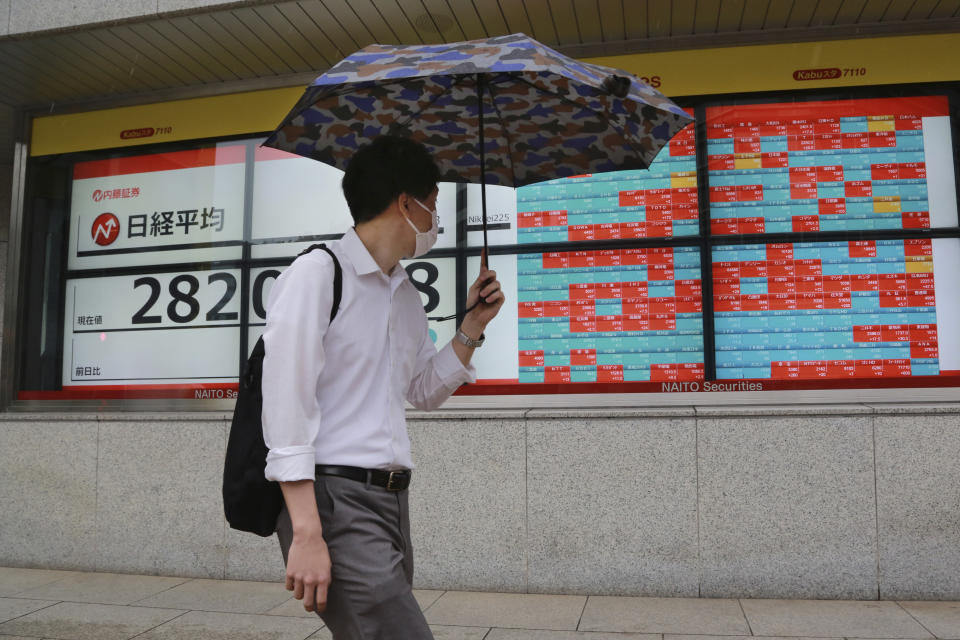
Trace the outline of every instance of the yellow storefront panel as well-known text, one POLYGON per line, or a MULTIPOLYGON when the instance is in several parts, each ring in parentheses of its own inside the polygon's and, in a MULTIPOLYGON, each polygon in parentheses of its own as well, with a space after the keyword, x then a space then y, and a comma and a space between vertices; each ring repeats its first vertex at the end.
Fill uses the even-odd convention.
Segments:
MULTIPOLYGON (((684 96, 883 84, 950 81, 960 78, 960 70, 944 52, 960 49, 960 33, 747 46, 601 57, 587 60, 634 73, 668 96, 684 96)), ((305 87, 299 86, 70 114, 34 117, 30 155, 43 155, 272 131, 299 98, 305 87)), ((874 126, 888 126, 882 121, 870 122, 872 131, 874 126)))
POLYGON ((303 92, 303 87, 292 87, 125 107, 80 113, 34 118, 31 141, 31 155, 42 155, 216 137, 271 131, 287 114, 303 92))
POLYGON ((960 33, 941 34, 734 47, 599 57, 587 61, 622 69, 645 78, 656 88, 668 96, 689 96, 713 94, 886 84, 953 81, 960 77, 960 71, 947 51, 956 51, 960 43, 960 33))

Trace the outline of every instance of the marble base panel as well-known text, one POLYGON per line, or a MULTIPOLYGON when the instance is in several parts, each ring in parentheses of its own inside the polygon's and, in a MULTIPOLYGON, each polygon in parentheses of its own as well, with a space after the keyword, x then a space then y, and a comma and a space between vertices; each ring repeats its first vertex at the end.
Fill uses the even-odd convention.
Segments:
MULTIPOLYGON (((960 405, 777 407, 765 412, 754 407, 661 411, 620 409, 592 416, 587 409, 521 413, 453 411, 412 415, 409 426, 416 469, 410 495, 417 587, 426 589, 581 594, 741 598, 959 600, 960 532, 960 405)), ((220 493, 227 421, 225 414, 74 414, 70 413, 0 414, 0 566, 281 582, 285 573, 276 539, 232 531, 224 523, 220 493)))
POLYGON ((409 420, 409 431, 415 468, 410 491, 411 534, 415 552, 415 586, 424 589, 452 589, 502 591, 524 591, 526 587, 524 541, 526 533, 526 475, 525 426, 522 420, 486 419, 409 420))
POLYGON ((528 517, 529 591, 542 593, 619 594, 678 596, 698 595, 696 454, 694 418, 616 418, 588 420, 560 418, 528 421, 528 517))
POLYGON ((795 416, 698 419, 699 504, 702 575, 701 595, 707 597, 818 598, 869 599, 877 598, 877 558, 872 423, 872 416, 841 416, 803 417, 795 416))
POLYGON ((960 462, 960 421, 956 415, 904 415, 900 416, 877 416, 876 422, 878 515, 880 570, 880 596, 884 599, 915 600, 960 600, 960 462))
POLYGON ((96 535, 97 491, 97 445, 98 423, 94 421, 0 421, 0 566, 80 570, 95 570, 99 540, 96 535))
POLYGON ((232 580, 247 580, 273 582, 285 582, 285 571, 282 555, 277 536, 261 537, 251 533, 234 530, 227 526, 226 533, 225 578, 232 580))
POLYGON ((224 533, 221 491, 226 428, 222 420, 200 422, 142 421, 101 423, 97 498, 98 570, 176 576, 224 578, 224 533))

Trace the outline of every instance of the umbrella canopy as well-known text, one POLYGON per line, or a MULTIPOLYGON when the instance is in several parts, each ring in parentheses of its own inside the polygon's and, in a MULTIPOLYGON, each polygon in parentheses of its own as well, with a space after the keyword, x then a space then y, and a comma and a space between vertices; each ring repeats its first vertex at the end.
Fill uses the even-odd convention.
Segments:
POLYGON ((265 144, 344 169, 357 149, 382 134, 404 135, 427 146, 440 168, 443 181, 519 186, 545 180, 589 173, 646 168, 669 139, 693 119, 663 95, 626 72, 573 60, 520 33, 506 36, 448 44, 407 46, 371 45, 346 58, 315 80, 265 144))

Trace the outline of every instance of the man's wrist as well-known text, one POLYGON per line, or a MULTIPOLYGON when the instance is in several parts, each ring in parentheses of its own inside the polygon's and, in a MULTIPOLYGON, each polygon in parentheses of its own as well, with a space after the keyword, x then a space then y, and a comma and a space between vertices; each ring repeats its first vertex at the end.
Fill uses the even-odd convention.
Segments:
POLYGON ((303 531, 305 530, 294 530, 292 538, 295 540, 305 543, 310 543, 324 540, 321 529, 317 528, 318 529, 303 531))
POLYGON ((470 349, 475 349, 481 347, 485 341, 485 337, 482 333, 479 339, 473 339, 466 335, 463 331, 458 328, 454 336, 454 340, 470 349))
POLYGON ((307 540, 322 537, 322 525, 317 506, 313 478, 294 481, 284 481, 279 483, 290 517, 292 531, 294 538, 307 540))
POLYGON ((305 539, 322 538, 323 532, 321 523, 319 519, 309 519, 307 522, 295 524, 292 528, 293 537, 300 539, 305 539))
POLYGON ((464 319, 459 328, 466 336, 474 340, 479 340, 481 335, 482 335, 485 327, 480 325, 479 323, 473 322, 469 315, 464 318, 464 319))

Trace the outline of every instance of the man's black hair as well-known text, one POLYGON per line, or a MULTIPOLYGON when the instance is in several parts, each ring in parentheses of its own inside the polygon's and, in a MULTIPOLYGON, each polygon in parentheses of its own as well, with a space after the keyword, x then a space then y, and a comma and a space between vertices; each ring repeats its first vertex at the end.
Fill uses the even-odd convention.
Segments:
POLYGON ((402 193, 406 193, 422 201, 426 199, 437 185, 440 175, 439 170, 428 150, 421 144, 410 139, 397 136, 384 135, 358 150, 349 163, 342 181, 342 189, 355 224, 370 221, 381 213, 402 193))

